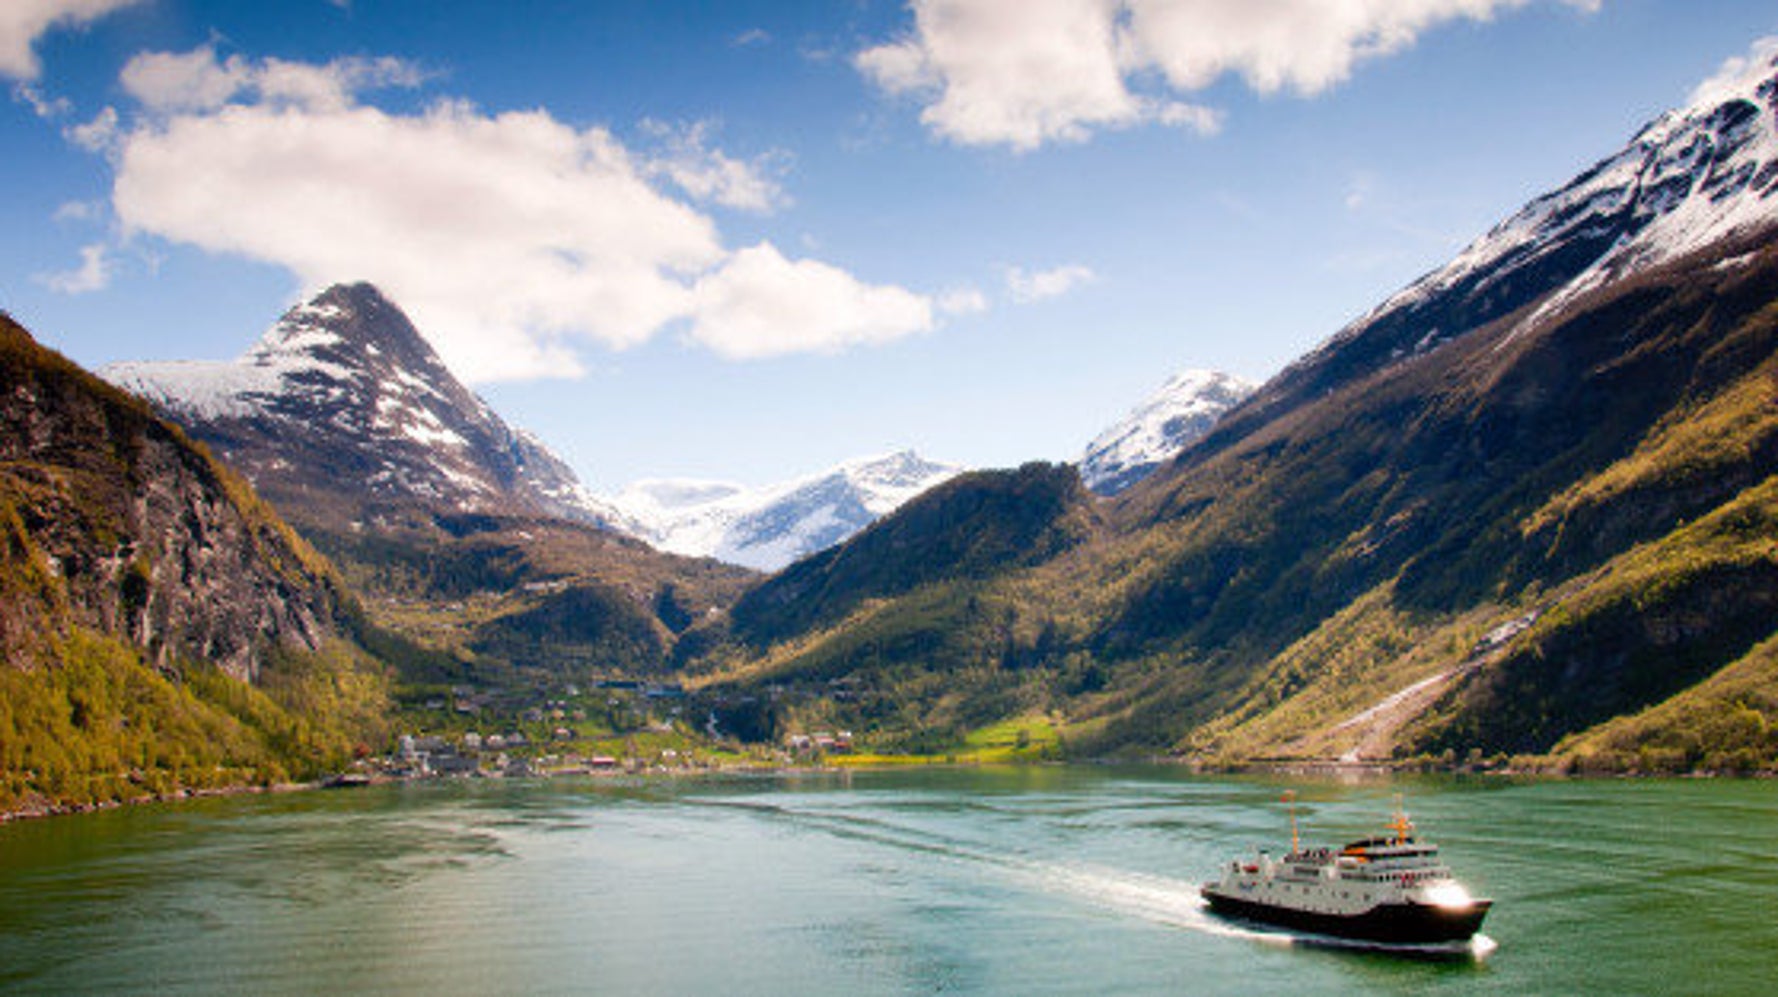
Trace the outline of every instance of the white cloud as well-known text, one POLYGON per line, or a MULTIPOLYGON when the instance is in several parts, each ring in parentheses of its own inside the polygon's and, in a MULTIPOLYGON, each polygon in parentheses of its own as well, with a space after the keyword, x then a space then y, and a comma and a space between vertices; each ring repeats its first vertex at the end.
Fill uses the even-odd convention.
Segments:
MULTIPOLYGON (((1216 111, 1174 99, 1234 72, 1263 94, 1285 89, 1311 95, 1346 79, 1358 62, 1410 46, 1422 32, 1455 18, 1483 19, 1531 0, 1028 0, 1015 4, 994 0, 912 0, 916 26, 909 37, 858 53, 855 66, 889 93, 919 95, 926 103, 921 118, 936 134, 966 145, 1005 145, 1025 151, 1047 142, 1084 140, 1094 129, 1158 122, 1213 134, 1221 124, 1216 111), (1147 94, 1133 88, 1157 78, 1167 95, 1147 94)), ((1583 10, 1596 10, 1599 0, 1561 0, 1583 10)))
POLYGON ((33 279, 56 292, 68 295, 76 295, 100 290, 108 286, 112 275, 112 267, 108 247, 103 244, 90 244, 81 249, 82 264, 78 268, 69 271, 36 275, 33 279))
POLYGON ((1006 272, 1006 283, 1013 300, 1020 303, 1028 303, 1063 296, 1078 287, 1096 280, 1096 274, 1088 267, 1076 264, 1071 264, 1040 271, 1030 272, 1018 267, 1009 267, 1006 272))
POLYGON ((1699 84, 1690 95, 1689 104, 1700 106, 1711 105, 1745 93, 1749 87, 1749 77, 1770 73, 1778 62, 1778 37, 1767 37, 1756 40, 1747 55, 1727 59, 1713 76, 1699 84))
POLYGON ((938 134, 965 144, 1006 144, 1025 151, 1049 141, 1085 139, 1094 127, 1124 127, 1150 120, 1196 126, 1204 120, 1182 106, 1137 96, 1126 86, 1120 50, 1116 0, 1028 0, 1015 4, 976 0, 916 0, 916 37, 860 52, 855 65, 890 93, 912 93, 930 99, 921 119, 938 134))
POLYGON ((896 286, 866 285, 841 269, 813 260, 789 261, 772 244, 763 242, 735 253, 722 267, 697 281, 694 316, 691 337, 730 358, 753 359, 795 352, 834 352, 853 345, 885 342, 934 327, 932 301, 896 286))
POLYGON ((711 123, 701 122, 677 127, 649 120, 643 124, 644 131, 661 141, 664 148, 661 153, 650 158, 645 167, 649 175, 666 178, 694 199, 746 211, 765 213, 783 205, 787 200, 782 188, 770 174, 776 171, 783 158, 780 154, 769 155, 750 162, 737 159, 707 145, 711 123))
POLYGON ((373 59, 347 57, 320 66, 271 58, 255 64, 237 55, 219 61, 213 47, 204 46, 187 53, 143 53, 132 58, 122 71, 121 82, 126 92, 150 111, 168 113, 215 110, 242 96, 256 96, 263 102, 295 105, 315 110, 342 110, 352 105, 355 92, 382 87, 416 87, 426 75, 411 63, 388 57, 373 59))
MULTIPOLYGON (((126 238, 141 233, 286 267, 310 288, 345 280, 372 280, 404 306, 460 376, 475 382, 579 374, 576 346, 589 342, 619 349, 644 342, 668 326, 690 320, 694 337, 731 356, 761 356, 876 342, 932 327, 930 301, 902 288, 867 285, 827 263, 786 260, 767 244, 731 254, 710 218, 653 185, 662 166, 632 152, 606 130, 565 125, 543 110, 488 115, 465 103, 440 103, 421 114, 394 114, 352 101, 356 88, 405 81, 401 64, 358 59, 320 66, 218 59, 201 49, 195 56, 132 63, 139 71, 127 84, 151 112, 116 139, 113 208, 126 238)), ((744 168, 708 181, 712 199, 766 198, 769 191, 748 190, 744 168)), ((704 147, 700 131, 689 144, 717 172, 730 158, 704 147)))
POLYGON ((64 136, 74 144, 91 152, 105 152, 112 148, 119 135, 119 117, 115 109, 108 106, 100 111, 91 121, 85 124, 70 126, 64 130, 64 136))
POLYGON ((250 69, 238 56, 220 64, 212 47, 205 46, 184 54, 160 52, 139 54, 130 59, 122 71, 120 81, 125 91, 149 109, 157 111, 203 110, 221 107, 247 87, 250 69))
POLYGON ((1412 44, 1422 32, 1441 23, 1462 18, 1484 20, 1499 10, 1521 6, 1528 0, 1185 0, 1125 0, 1129 11, 1129 35, 1136 63, 1159 68, 1173 86, 1187 90, 1202 88, 1226 73, 1238 73, 1261 94, 1287 88, 1304 95, 1317 93, 1348 78, 1357 62, 1397 51, 1412 44))
POLYGON ((601 130, 577 131, 538 111, 486 117, 465 106, 446 104, 417 117, 392 116, 371 108, 324 112, 241 105, 132 132, 121 143, 114 206, 127 228, 286 266, 312 287, 338 280, 370 279, 410 309, 460 373, 477 381, 548 374, 561 356, 541 345, 573 333, 613 346, 635 345, 688 309, 688 291, 675 275, 715 264, 723 255, 709 220, 654 191, 637 173, 621 147, 601 130))
POLYGON ((33 47, 39 37, 52 28, 83 25, 140 0, 4 0, 0 5, 0 75, 22 81, 36 80, 41 69, 33 47))

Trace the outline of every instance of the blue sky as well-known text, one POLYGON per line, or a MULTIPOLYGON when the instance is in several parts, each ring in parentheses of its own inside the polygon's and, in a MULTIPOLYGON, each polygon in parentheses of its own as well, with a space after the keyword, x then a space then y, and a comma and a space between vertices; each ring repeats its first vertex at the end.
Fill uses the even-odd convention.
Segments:
POLYGON ((711 477, 763 485, 852 457, 903 448, 980 467, 1067 458, 1180 368, 1208 366, 1265 378, 1538 194, 1568 180, 1778 26, 1772 4, 1726 0, 1268 0, 1125 0, 514 3, 116 0, 9 0, 1 13, 0 306, 80 363, 235 356, 306 291, 335 280, 373 279, 406 308, 458 372, 511 421, 536 431, 602 492, 642 477, 711 477))

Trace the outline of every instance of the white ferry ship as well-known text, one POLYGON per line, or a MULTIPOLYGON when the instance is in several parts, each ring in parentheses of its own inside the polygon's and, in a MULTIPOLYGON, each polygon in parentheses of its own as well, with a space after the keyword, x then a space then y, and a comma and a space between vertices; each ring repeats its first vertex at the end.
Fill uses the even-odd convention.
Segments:
POLYGON ((1299 847, 1293 805, 1291 852, 1278 860, 1262 850, 1252 859, 1229 862, 1220 880, 1204 884, 1201 891, 1213 912, 1239 919, 1340 938, 1401 945, 1424 945, 1468 941, 1479 929, 1493 902, 1471 896, 1439 860, 1437 845, 1415 839, 1413 826, 1399 806, 1390 827, 1392 835, 1355 841, 1337 850, 1299 847))

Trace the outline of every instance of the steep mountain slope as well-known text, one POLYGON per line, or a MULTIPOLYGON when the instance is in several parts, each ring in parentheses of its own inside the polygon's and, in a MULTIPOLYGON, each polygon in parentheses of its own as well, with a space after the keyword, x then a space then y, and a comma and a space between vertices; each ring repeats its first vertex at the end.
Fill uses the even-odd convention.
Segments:
POLYGON ((1252 393, 1259 385, 1239 377, 1217 371, 1187 370, 1171 378, 1161 389, 1140 404, 1125 419, 1112 426, 1089 443, 1080 461, 1081 475, 1087 486, 1099 495, 1115 495, 1130 487, 1208 433, 1221 415, 1252 393))
POLYGON ((353 738, 376 736, 384 696, 382 668, 357 647, 355 609, 331 568, 240 481, 143 404, 40 346, 9 318, 0 315, 0 652, 0 807, 88 803, 196 786, 275 778, 340 762, 353 738))
POLYGON ((829 471, 787 483, 755 489, 719 482, 682 480, 640 481, 609 501, 621 518, 618 527, 662 549, 683 555, 708 557, 760 570, 775 571, 804 556, 835 545, 922 492, 962 472, 959 466, 927 461, 911 451, 850 461, 829 471))
MULTIPOLYGON (((849 617, 815 616, 755 659, 780 687, 804 674, 846 683, 819 711, 903 739, 1018 710, 1061 713, 1071 751, 1168 750, 1202 758, 1423 756, 1447 759, 1588 749, 1605 768, 1676 756, 1683 767, 1714 764, 1710 744, 1673 751, 1675 717, 1756 705, 1694 690, 1711 683, 1735 689, 1768 670, 1778 581, 1771 487, 1778 464, 1778 194, 1778 68, 1769 63, 1645 129, 1627 150, 1511 219, 1456 260, 1355 323, 1230 412, 1206 438, 1107 505, 1097 539, 974 579, 963 610, 954 591, 930 585, 895 595, 857 586, 849 617), (1667 719, 1588 738, 1588 728, 1645 710, 1667 719), (964 636, 930 640, 931 621, 949 615, 964 636), (905 692, 918 703, 886 713, 881 704, 905 692), (909 676, 943 670, 946 682, 910 685, 909 676)), ((914 564, 945 549, 902 522, 912 507, 872 528, 900 538, 897 556, 914 564)), ((1778 738, 1760 734, 1746 748, 1761 766, 1778 764, 1778 738)), ((747 681, 749 665, 728 661, 725 672, 747 681)), ((823 591, 826 603, 847 606, 846 592, 823 591)))
POLYGON ((1261 388, 1226 420, 1215 440, 1235 439, 1305 402, 1536 303, 1546 310, 1558 310, 1576 295, 1763 227, 1772 218, 1772 196, 1778 181, 1778 140, 1772 121, 1777 86, 1770 61, 1751 60, 1738 75, 1714 79, 1699 87, 1690 105, 1666 113, 1639 132, 1625 148, 1605 158, 1556 191, 1536 199, 1469 246, 1445 267, 1426 275, 1344 329, 1261 388))
POLYGON ((246 474, 271 502, 340 568, 377 620, 460 658, 460 667, 435 679, 475 683, 545 683, 592 673, 666 668, 679 631, 730 602, 752 576, 745 570, 663 554, 605 527, 617 515, 589 498, 570 469, 533 438, 511 428, 456 379, 399 309, 369 284, 337 285, 287 312, 246 355, 236 361, 115 364, 101 373, 140 394, 246 474))
MULTIPOLYGON (((1759 545, 1722 554, 1696 524, 1757 497, 1778 464, 1772 423, 1756 414, 1773 402, 1774 259, 1764 250, 1756 260, 1722 271, 1712 255, 1580 298, 1567 320, 1526 326, 1506 321, 1317 402, 1134 499, 1158 503, 1168 514, 1145 533, 1163 540, 1153 572, 1135 585, 1104 634, 1123 651, 1172 649, 1210 655, 1212 671, 1231 681, 1230 699, 1279 705, 1355 682, 1380 694, 1453 668, 1442 721, 1403 740, 1417 751, 1547 752, 1565 734, 1657 702, 1732 661, 1736 650, 1772 631, 1770 566, 1759 545), (1340 629, 1352 636, 1379 627, 1387 634, 1344 674, 1325 669, 1340 629), (1528 624, 1497 647, 1483 646, 1486 633, 1518 619, 1528 624), (1445 651, 1427 657, 1421 647, 1435 632, 1445 651), (1419 654, 1411 677, 1391 666, 1419 654), (1289 641, 1325 643, 1292 655, 1289 641), (1709 427, 1735 428, 1725 440, 1709 427)), ((1371 704, 1333 696, 1323 705, 1354 713, 1371 704)), ((1261 739, 1237 752, 1280 752, 1286 745, 1261 739)), ((1201 750, 1234 750, 1231 744, 1199 740, 1201 750)))

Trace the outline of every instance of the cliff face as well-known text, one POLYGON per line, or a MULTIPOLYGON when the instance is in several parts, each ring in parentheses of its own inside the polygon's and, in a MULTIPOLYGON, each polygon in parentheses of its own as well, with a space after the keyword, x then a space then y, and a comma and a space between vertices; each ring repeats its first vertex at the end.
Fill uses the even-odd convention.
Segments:
POLYGON ((315 650, 335 631, 343 597, 330 568, 237 479, 147 406, 42 347, 9 318, 0 317, 0 548, 7 608, 0 615, 0 643, 11 656, 75 625, 122 638, 162 667, 177 659, 211 661, 236 678, 253 682, 273 648, 315 650))

